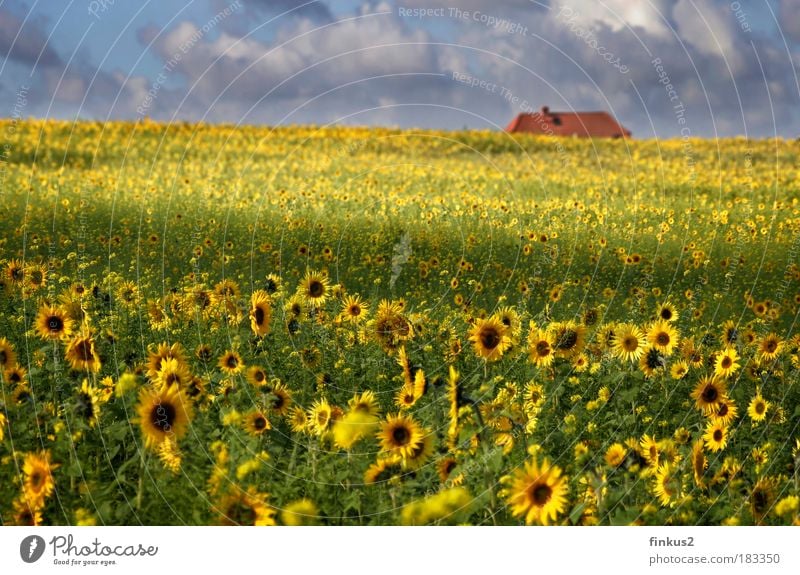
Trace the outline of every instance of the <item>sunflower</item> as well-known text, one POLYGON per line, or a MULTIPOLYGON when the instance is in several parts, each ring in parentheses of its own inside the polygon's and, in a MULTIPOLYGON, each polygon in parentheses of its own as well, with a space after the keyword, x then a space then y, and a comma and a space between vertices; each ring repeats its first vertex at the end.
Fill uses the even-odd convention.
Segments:
POLYGON ((55 340, 69 337, 72 332, 73 322, 60 307, 56 307, 48 305, 43 305, 39 310, 35 322, 35 330, 39 337, 45 340, 51 339, 55 340))
POLYGON ((543 405, 545 400, 544 388, 541 384, 531 381, 527 383, 523 393, 524 405, 525 410, 529 412, 536 411, 543 405))
POLYGON ((522 323, 518 313, 512 306, 504 306, 497 310, 495 316, 507 329, 509 334, 514 338, 519 337, 522 330, 522 323))
POLYGON ((750 509, 752 514, 756 521, 760 523, 764 516, 769 512, 773 505, 775 498, 775 481, 771 478, 761 478, 754 486, 749 497, 750 509))
POLYGON ((11 285, 18 285, 22 284, 25 278, 25 269, 23 265, 19 260, 11 259, 6 266, 6 276, 11 285))
POLYGON ((309 420, 308 415, 305 409, 299 406, 296 406, 291 409, 291 413, 288 420, 291 430, 297 433, 303 433, 307 431, 307 425, 309 420))
POLYGON ((734 374, 740 367, 738 354, 734 348, 729 347, 716 355, 714 370, 715 375, 727 378, 734 374))
POLYGON ((758 390, 755 396, 751 400, 748 406, 748 415, 753 422, 757 423, 764 420, 768 411, 771 406, 770 402, 766 401, 762 396, 760 390, 758 390))
POLYGON ((184 389, 188 386, 192 379, 192 375, 187 366, 176 359, 170 358, 162 361, 161 366, 153 382, 157 385, 160 384, 166 386, 176 385, 184 389))
POLYGON ((261 387, 266 385, 268 381, 267 373, 262 366, 253 365, 248 368, 246 372, 246 378, 249 383, 256 387, 261 387))
POLYGON ((24 496, 13 500, 13 515, 14 525, 21 526, 38 526, 42 524, 43 520, 41 509, 31 504, 24 496))
POLYGON ((646 377, 651 377, 658 371, 666 367, 666 359, 662 352, 656 348, 651 346, 646 349, 644 354, 639 358, 639 369, 644 373, 646 377))
POLYGON ((267 494, 258 493, 254 489, 250 489, 225 496, 216 508, 219 514, 218 522, 222 525, 267 526, 275 525, 275 510, 267 504, 267 494))
POLYGON ((308 425, 311 431, 316 435, 321 436, 328 431, 332 423, 332 407, 325 398, 314 402, 308 412, 308 425))
POLYGON ((28 382, 26 381, 27 375, 27 371, 25 368, 18 365, 8 368, 5 372, 5 381, 13 386, 24 385, 28 382))
POLYGON ((758 346, 759 360, 763 362, 773 361, 780 353, 783 347, 783 343, 775 333, 771 333, 764 336, 759 342, 758 346))
POLYGON ((181 453, 176 442, 168 438, 162 442, 161 442, 157 449, 157 454, 164 467, 172 472, 172 473, 177 474, 180 470, 182 459, 181 453))
POLYGON ((378 423, 378 417, 370 414, 364 411, 352 411, 347 413, 333 425, 333 436, 334 444, 339 447, 347 450, 351 449, 354 444, 363 438, 373 433, 378 423))
POLYGON ((316 308, 323 306, 329 296, 329 290, 330 284, 327 276, 317 272, 308 270, 297 291, 311 307, 316 308))
POLYGON ((736 418, 738 414, 738 409, 733 399, 727 397, 720 401, 715 411, 711 415, 712 420, 726 426, 733 422, 736 418))
POLYGON ((224 300, 237 301, 241 294, 240 286, 234 281, 230 279, 223 279, 214 286, 213 292, 217 299, 224 300))
POLYGON ((45 501, 53 492, 55 488, 55 481, 51 472, 59 466, 51 463, 49 451, 42 451, 37 453, 29 453, 25 456, 22 469, 24 475, 23 490, 24 497, 28 504, 35 509, 39 509, 43 507, 45 501))
POLYGON ((459 465, 456 459, 452 457, 445 457, 440 460, 436 463, 437 472, 442 483, 447 482, 454 469, 459 465))
POLYGON ((284 525, 291 526, 311 525, 320 515, 317 507, 310 499, 304 498, 288 503, 281 513, 281 518, 284 525))
POLYGON ((404 457, 410 457, 423 441, 423 432, 417 423, 409 416, 401 414, 389 415, 385 421, 381 424, 381 428, 377 435, 381 442, 382 451, 404 457))
POLYGON ((554 344, 554 350, 556 354, 562 357, 568 357, 581 352, 584 347, 586 327, 573 321, 565 322, 554 322, 549 329, 551 331, 554 344))
POLYGON ((416 403, 417 399, 414 389, 404 384, 397 393, 395 397, 395 405, 401 409, 408 409, 416 403))
POLYGON ((15 387, 11 395, 11 400, 14 405, 21 406, 28 404, 33 404, 33 395, 31 390, 27 384, 20 384, 15 387))
POLYGON ((476 355, 487 361, 494 361, 500 359, 505 351, 511 346, 511 339, 507 333, 507 327, 497 318, 493 316, 487 319, 478 319, 475 323, 470 331, 469 341, 472 342, 476 355))
POLYGON ((254 410, 245 417, 244 427, 248 434, 255 436, 260 436, 267 430, 271 429, 270 423, 266 416, 259 410, 254 410))
POLYGON ((281 290, 282 284, 282 280, 280 276, 271 273, 267 275, 265 279, 263 284, 263 288, 269 295, 273 296, 281 290))
POLYGON ((272 313, 272 309, 270 296, 264 290, 255 290, 251 297, 251 307, 249 313, 251 328, 257 337, 262 337, 268 334, 270 330, 270 321, 272 313))
POLYGON ((434 435, 426 430, 422 430, 423 438, 417 447, 413 449, 409 455, 403 458, 402 465, 404 469, 417 470, 424 466, 430 458, 434 450, 434 435))
POLYGON ((641 454, 647 464, 654 468, 658 468, 660 453, 658 443, 654 437, 647 434, 645 434, 642 438, 639 444, 641 454))
POLYGON ((190 402, 185 398, 181 389, 175 385, 157 389, 150 387, 143 388, 139 394, 139 402, 136 420, 140 426, 146 447, 156 448, 167 438, 177 441, 185 434, 192 417, 192 410, 190 402))
POLYGON ((284 311, 290 320, 301 320, 306 316, 307 312, 306 303, 304 298, 298 294, 295 294, 288 299, 284 305, 284 311))
POLYGON ((3 336, 0 340, 0 374, 13 367, 16 363, 16 355, 12 344, 3 336))
POLYGON ((94 386, 90 385, 87 379, 84 379, 77 396, 75 407, 75 411, 79 418, 90 425, 90 427, 94 427, 98 421, 100 409, 100 400, 98 391, 94 386))
POLYGON ((712 375, 702 377, 692 392, 691 397, 695 400, 695 404, 698 410, 708 415, 715 413, 719 407, 720 403, 727 398, 727 387, 726 382, 712 375))
POLYGON ((369 307, 367 303, 363 301, 361 297, 357 295, 348 295, 343 301, 340 315, 344 320, 354 324, 358 324, 365 319, 369 307))
POLYGON ((373 485, 378 483, 382 483, 387 481, 399 471, 400 462, 400 458, 385 458, 379 459, 368 468, 364 474, 364 481, 365 485, 373 485))
POLYGON ((693 444, 691 458, 694 479, 697 486, 702 488, 705 486, 704 475, 708 464, 704 450, 704 441, 701 437, 693 444))
POLYGON ((663 507, 673 506, 681 493, 681 486, 680 477, 673 466, 669 463, 665 463, 660 465, 655 475, 654 492, 663 507))
POLYGON ((372 390, 366 390, 360 394, 356 394, 349 400, 348 405, 352 412, 363 412, 370 415, 377 416, 380 414, 380 408, 376 396, 372 390))
POLYGON ((502 491, 514 517, 524 517, 527 525, 535 523, 545 525, 557 519, 559 514, 563 512, 566 506, 567 482, 559 467, 551 464, 545 458, 540 465, 537 460, 533 459, 525 464, 524 469, 517 469, 512 476, 506 476, 500 480, 509 485, 502 491))
POLYGON ((531 329, 528 338, 528 349, 530 361, 540 368, 548 367, 552 363, 554 358, 553 343, 551 335, 548 331, 539 329, 531 329))
POLYGON ((615 327, 612 348, 613 354, 624 361, 628 361, 635 362, 640 358, 647 346, 645 337, 641 330, 636 326, 632 324, 623 323, 615 327))
POLYGON ((673 352, 678 343, 679 337, 679 332, 672 324, 664 320, 656 320, 647 331, 647 339, 651 346, 661 352, 664 356, 669 357, 673 352))
POLYGON ((621 466, 625 461, 627 454, 627 450, 625 446, 620 443, 613 443, 607 450, 604 457, 607 464, 611 467, 616 468, 621 466))
POLYGON ((688 371, 688 365, 685 361, 681 360, 673 363, 670 369, 670 374, 673 379, 677 380, 681 380, 687 375, 688 371))
POLYGON ((123 306, 129 309, 135 308, 139 302, 139 293, 137 285, 130 281, 124 281, 117 287, 116 294, 117 300, 122 303, 123 306))
POLYGON ((242 359, 238 352, 232 350, 228 350, 219 358, 218 365, 222 372, 228 375, 234 375, 240 372, 244 369, 244 364, 242 363, 242 359))
POLYGON ((279 416, 283 416, 287 414, 291 407, 291 392, 281 381, 276 379, 265 386, 265 403, 270 411, 279 416))
POLYGON ((735 323, 731 320, 727 320, 722 327, 721 343, 725 347, 733 346, 739 341, 740 337, 739 331, 735 323))
POLYGON ((727 427, 718 422, 711 421, 707 426, 703 438, 708 449, 713 452, 718 452, 724 449, 727 445, 728 433, 727 427))
POLYGON ((403 314, 404 307, 400 302, 383 300, 379 304, 373 320, 367 324, 373 336, 385 351, 392 353, 398 349, 403 342, 413 337, 413 330, 410 322, 403 314))
POLYGON ((407 354, 405 350, 405 346, 400 346, 397 351, 397 361, 398 365, 402 368, 403 373, 403 377, 405 386, 409 387, 413 386, 413 382, 412 377, 410 363, 407 354))
POLYGON ((95 348, 95 342, 89 329, 84 329, 68 342, 66 350, 66 359, 74 370, 78 371, 99 372, 101 367, 101 362, 95 348))
MULTIPOLYGON (((171 345, 165 342, 158 345, 156 351, 148 350, 147 375, 152 379, 156 379, 164 361, 170 359, 174 359, 182 364, 186 363, 185 354, 181 343, 175 343, 171 345)), ((201 356, 201 346, 198 346, 198 359, 205 360, 201 356)))
POLYGON ((672 323, 677 321, 678 317, 677 310, 675 306, 671 301, 667 300, 658 306, 656 310, 656 314, 657 318, 666 322, 672 323))

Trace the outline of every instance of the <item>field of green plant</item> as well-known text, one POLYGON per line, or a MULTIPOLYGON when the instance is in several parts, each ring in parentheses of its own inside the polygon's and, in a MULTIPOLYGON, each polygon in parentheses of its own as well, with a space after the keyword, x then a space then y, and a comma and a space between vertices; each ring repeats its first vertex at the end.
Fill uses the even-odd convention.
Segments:
POLYGON ((800 523, 800 332, 800 144, 792 141, 703 140, 596 141, 471 132, 305 127, 265 128, 184 124, 5 121, 0 130, 0 524, 219 525, 378 524, 715 525, 800 523))

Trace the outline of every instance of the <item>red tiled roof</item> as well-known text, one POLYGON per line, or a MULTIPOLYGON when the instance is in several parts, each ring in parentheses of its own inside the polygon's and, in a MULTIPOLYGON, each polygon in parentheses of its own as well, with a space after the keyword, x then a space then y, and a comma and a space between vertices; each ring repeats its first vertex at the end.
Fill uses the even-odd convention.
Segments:
POLYGON ((615 138, 631 136, 631 132, 618 123, 612 116, 605 112, 551 112, 544 106, 540 112, 519 114, 506 128, 506 132, 519 132, 551 135, 589 137, 608 137, 615 138))

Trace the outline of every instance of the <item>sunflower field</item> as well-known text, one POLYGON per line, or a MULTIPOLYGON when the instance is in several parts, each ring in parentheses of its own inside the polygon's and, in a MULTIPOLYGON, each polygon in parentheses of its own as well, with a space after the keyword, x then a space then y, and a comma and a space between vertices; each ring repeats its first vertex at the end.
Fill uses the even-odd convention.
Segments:
POLYGON ((448 132, 338 127, 252 127, 191 124, 28 121, 2 123, 0 242, 0 523, 58 525, 346 525, 441 524, 502 525, 800 525, 800 258, 800 143, 781 140, 596 141, 523 136, 483 131, 448 132))

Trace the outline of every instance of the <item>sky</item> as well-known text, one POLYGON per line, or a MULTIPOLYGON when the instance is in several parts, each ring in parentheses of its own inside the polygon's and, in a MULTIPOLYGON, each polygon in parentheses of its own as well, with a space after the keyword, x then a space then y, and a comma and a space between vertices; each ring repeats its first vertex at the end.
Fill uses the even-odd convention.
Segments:
POLYGON ((370 1, 236 0, 0 0, 0 116, 100 120, 117 119, 277 125, 308 124, 370 125, 448 129, 502 129, 518 114, 546 106, 555 111, 606 110, 639 138, 748 136, 797 138, 800 134, 800 0, 374 0, 370 1))

